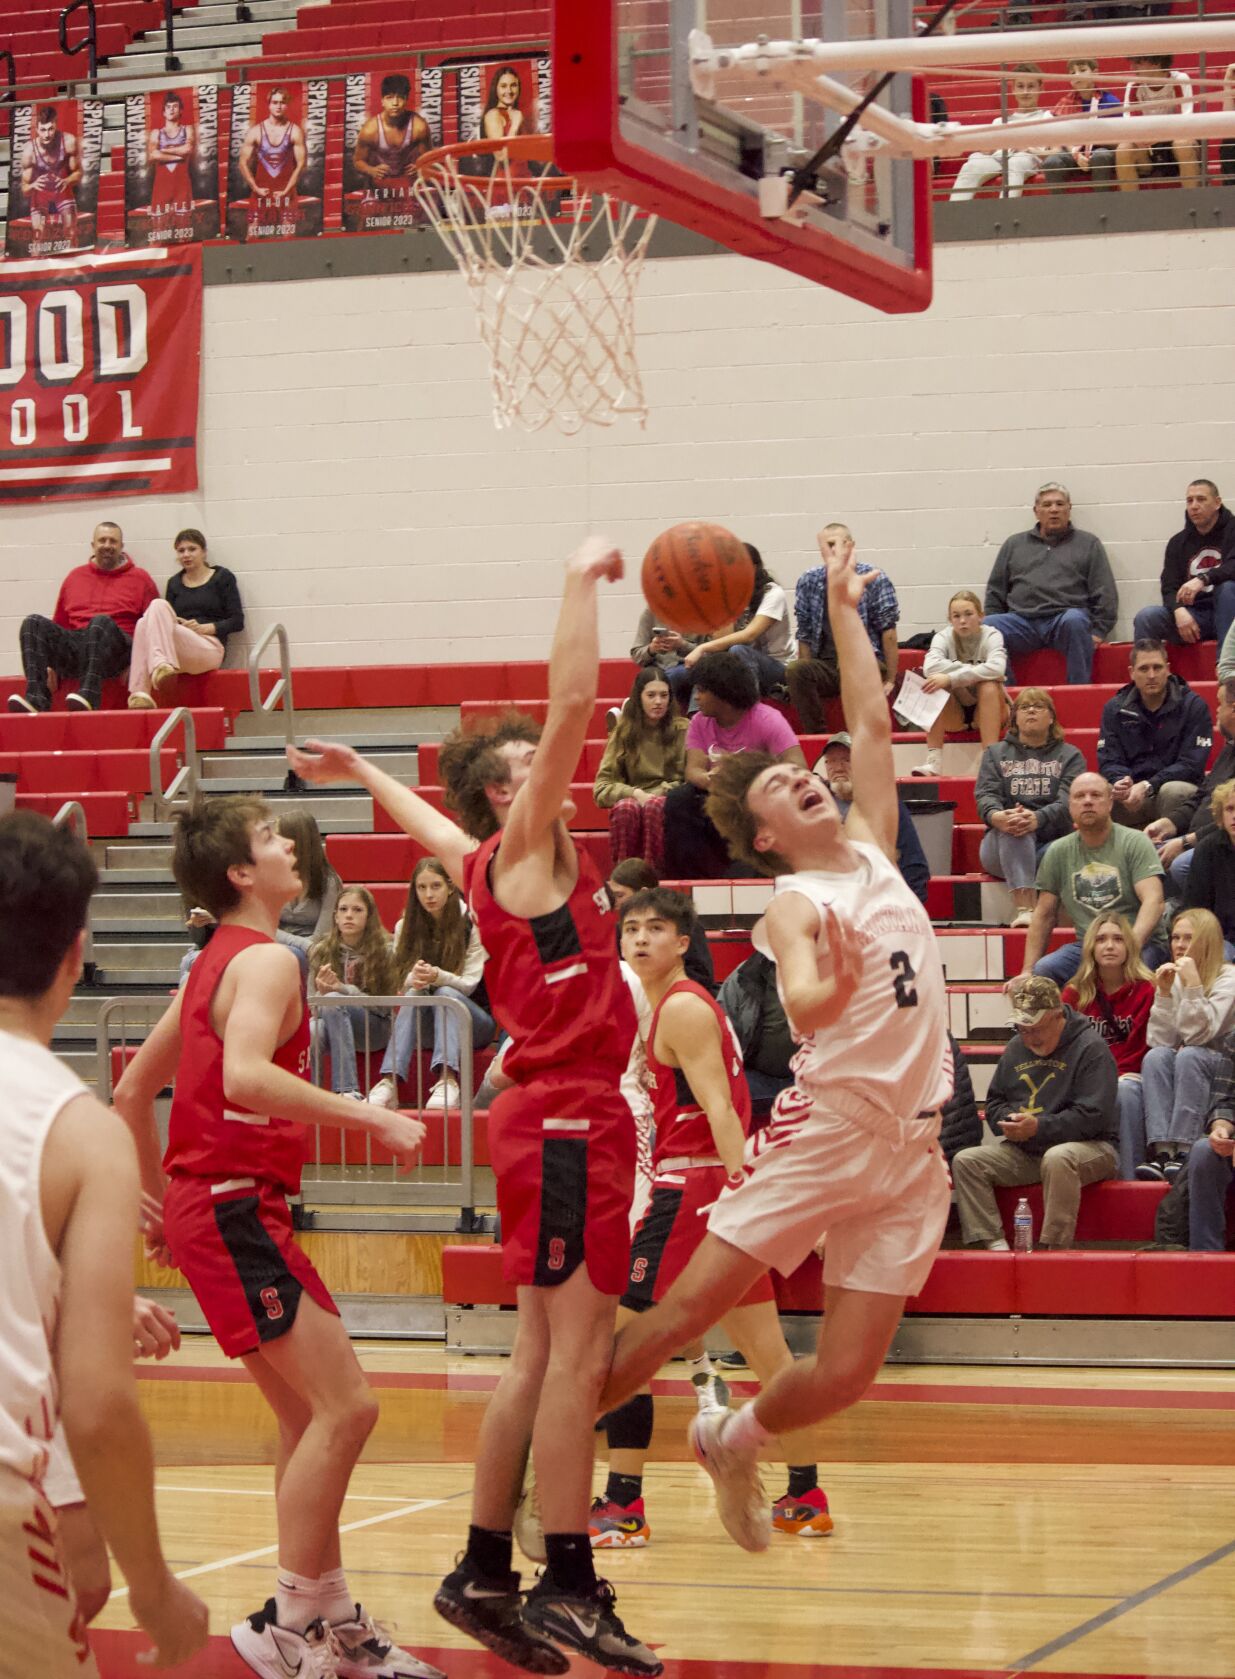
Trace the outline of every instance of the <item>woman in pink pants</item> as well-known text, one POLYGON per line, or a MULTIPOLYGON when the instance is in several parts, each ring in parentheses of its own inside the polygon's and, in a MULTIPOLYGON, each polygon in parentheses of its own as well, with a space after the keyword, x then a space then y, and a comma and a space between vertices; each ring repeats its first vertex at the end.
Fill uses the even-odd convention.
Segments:
POLYGON ((152 602, 138 622, 134 632, 129 675, 130 709, 154 709, 154 690, 180 672, 196 674, 216 669, 222 662, 227 636, 243 628, 244 618, 236 579, 228 569, 208 563, 206 538, 199 530, 188 528, 176 535, 174 547, 181 571, 167 582, 166 599, 152 602))

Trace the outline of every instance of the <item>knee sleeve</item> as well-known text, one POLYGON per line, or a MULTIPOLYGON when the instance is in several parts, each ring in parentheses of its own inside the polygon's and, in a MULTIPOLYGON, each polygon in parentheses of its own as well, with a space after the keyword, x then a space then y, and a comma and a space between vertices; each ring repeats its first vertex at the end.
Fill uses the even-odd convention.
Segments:
POLYGON ((652 1439, 654 1411, 653 1400, 651 1394, 638 1394, 606 1415, 606 1433, 610 1449, 647 1451, 652 1439))

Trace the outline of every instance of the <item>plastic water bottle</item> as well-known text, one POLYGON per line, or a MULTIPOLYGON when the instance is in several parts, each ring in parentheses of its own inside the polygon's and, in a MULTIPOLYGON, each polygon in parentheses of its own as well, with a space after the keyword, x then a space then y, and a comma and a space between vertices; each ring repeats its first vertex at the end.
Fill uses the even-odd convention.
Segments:
POLYGON ((1031 1253, 1033 1249, 1033 1224, 1031 1208, 1026 1197, 1021 1197, 1016 1204, 1013 1221, 1013 1251, 1019 1253, 1031 1253))

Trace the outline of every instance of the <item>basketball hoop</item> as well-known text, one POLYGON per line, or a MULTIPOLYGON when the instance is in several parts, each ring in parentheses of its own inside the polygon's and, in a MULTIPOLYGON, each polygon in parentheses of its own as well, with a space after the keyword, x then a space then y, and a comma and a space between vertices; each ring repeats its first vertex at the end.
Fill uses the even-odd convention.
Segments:
POLYGON ((644 425, 648 414, 635 350, 634 303, 638 279, 656 218, 604 193, 593 194, 554 167, 551 137, 539 135, 458 143, 429 151, 416 161, 415 196, 469 286, 481 337, 490 354, 495 425, 537 431, 552 423, 569 436, 588 424, 608 425, 627 415, 644 425))

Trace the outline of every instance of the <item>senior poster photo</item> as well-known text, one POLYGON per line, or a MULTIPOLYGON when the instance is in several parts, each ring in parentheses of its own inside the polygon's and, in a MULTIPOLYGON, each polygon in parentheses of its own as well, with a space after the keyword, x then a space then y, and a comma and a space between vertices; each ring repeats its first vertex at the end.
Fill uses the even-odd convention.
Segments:
POLYGON ((220 227, 218 180, 218 120, 217 87, 211 84, 132 95, 126 102, 126 154, 125 173, 126 243, 132 248, 190 243, 218 237, 220 227))
POLYGON ((102 100, 93 99, 37 102, 12 107, 8 211, 4 253, 11 258, 43 258, 93 249, 96 243, 98 182, 104 119, 102 100))
POLYGON ((342 146, 343 190, 343 228, 348 231, 393 231, 416 225, 425 220, 414 194, 416 159, 442 142, 442 73, 439 67, 418 68, 408 64, 389 64, 381 68, 346 76, 342 146))
POLYGON ((322 229, 327 97, 327 82, 322 79, 302 81, 284 80, 237 84, 234 88, 229 155, 227 230, 229 237, 249 242, 320 235, 322 229))

